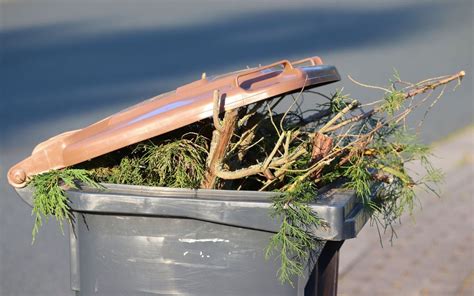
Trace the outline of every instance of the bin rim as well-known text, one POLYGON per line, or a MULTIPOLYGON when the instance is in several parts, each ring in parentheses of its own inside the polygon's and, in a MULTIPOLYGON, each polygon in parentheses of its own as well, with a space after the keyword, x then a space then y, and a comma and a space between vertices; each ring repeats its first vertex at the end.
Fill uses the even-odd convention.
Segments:
MULTIPOLYGON (((65 190, 71 208, 73 212, 102 215, 128 215, 150 217, 170 217, 192 219, 270 232, 278 232, 281 222, 281 217, 272 216, 273 203, 272 198, 277 192, 242 191, 209 189, 197 189, 158 187, 135 185, 111 184, 103 183, 104 189, 87 187, 65 190)), ((313 201, 309 205, 319 218, 325 222, 325 227, 316 227, 310 230, 315 237, 326 240, 341 240, 354 238, 370 217, 353 191, 338 187, 333 187, 319 192, 313 201)), ((31 185, 21 188, 16 188, 17 192, 26 203, 32 206, 34 197, 31 185)))

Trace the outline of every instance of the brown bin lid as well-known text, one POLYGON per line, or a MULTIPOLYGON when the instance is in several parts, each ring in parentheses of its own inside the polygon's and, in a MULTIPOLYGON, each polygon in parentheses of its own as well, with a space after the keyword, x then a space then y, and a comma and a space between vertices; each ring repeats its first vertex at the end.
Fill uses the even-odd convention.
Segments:
POLYGON ((319 57, 313 57, 294 62, 284 60, 265 66, 243 70, 207 79, 204 74, 202 79, 180 87, 174 91, 157 96, 112 115, 100 121, 82 129, 63 133, 37 145, 30 156, 12 167, 8 173, 8 179, 10 184, 16 187, 24 187, 29 177, 53 169, 59 169, 77 164, 124 147, 159 135, 212 116, 213 112, 213 91, 218 90, 221 97, 221 104, 225 110, 233 109, 283 94, 340 80, 336 67, 324 65, 319 57))

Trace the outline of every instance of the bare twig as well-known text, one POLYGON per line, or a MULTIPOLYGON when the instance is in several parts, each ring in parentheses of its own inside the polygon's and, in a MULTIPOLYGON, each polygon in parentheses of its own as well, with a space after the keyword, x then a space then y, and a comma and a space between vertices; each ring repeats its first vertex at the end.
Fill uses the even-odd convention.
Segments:
MULTIPOLYGON (((216 175, 220 178, 227 180, 232 180, 239 179, 250 176, 264 173, 266 169, 263 162, 245 168, 233 171, 227 171, 219 167, 216 171, 216 175)), ((286 162, 293 161, 298 158, 307 153, 305 149, 300 146, 290 155, 287 157, 282 157, 274 158, 270 163, 268 167, 274 168, 278 167, 283 166, 286 162)))
POLYGON ((321 128, 320 127, 319 133, 323 133, 327 131, 335 122, 347 113, 359 105, 358 101, 355 100, 353 101, 340 111, 332 118, 321 128))
POLYGON ((388 93, 392 92, 388 89, 382 87, 370 85, 359 82, 354 79, 349 75, 348 74, 348 78, 354 83, 361 86, 368 88, 376 89, 381 90, 387 93, 388 93))

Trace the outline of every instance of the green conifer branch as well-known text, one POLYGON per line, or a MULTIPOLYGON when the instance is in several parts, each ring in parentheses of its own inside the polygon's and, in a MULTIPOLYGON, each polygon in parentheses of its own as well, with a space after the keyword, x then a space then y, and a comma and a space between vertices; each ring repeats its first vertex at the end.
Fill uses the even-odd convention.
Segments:
POLYGON ((293 281, 294 277, 302 275, 312 251, 322 244, 311 234, 311 230, 323 226, 324 222, 313 212, 309 204, 316 196, 316 189, 310 181, 302 184, 291 190, 276 195, 273 200, 273 209, 272 216, 281 218, 282 222, 279 230, 270 240, 265 252, 265 256, 267 260, 276 254, 276 259, 280 260, 280 267, 277 274, 281 283, 290 283, 293 287, 293 281))
POLYGON ((63 170, 53 170, 48 172, 33 176, 29 183, 33 188, 33 206, 32 215, 35 215, 35 219, 32 234, 32 243, 34 243, 37 234, 43 223, 43 217, 47 222, 51 216, 57 220, 60 228, 63 234, 63 225, 64 219, 71 224, 72 220, 71 208, 68 203, 68 199, 65 195, 65 188, 79 189, 81 185, 86 185, 97 188, 102 187, 93 180, 89 171, 81 169, 65 169, 63 170))

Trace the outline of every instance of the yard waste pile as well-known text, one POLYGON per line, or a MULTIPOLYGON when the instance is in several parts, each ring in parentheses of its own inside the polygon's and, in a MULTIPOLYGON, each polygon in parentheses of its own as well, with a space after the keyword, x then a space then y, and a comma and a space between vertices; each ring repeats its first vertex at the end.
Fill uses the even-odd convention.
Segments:
POLYGON ((267 66, 244 70, 216 77, 206 77, 169 93, 156 97, 118 113, 84 129, 59 135, 37 146, 30 157, 16 165, 9 171, 9 181, 14 187, 30 186, 34 189, 33 212, 35 218, 33 241, 44 219, 54 216, 62 226, 64 220, 74 224, 65 190, 92 186, 100 189, 109 183, 166 187, 264 191, 276 192, 273 199, 273 215, 282 219, 279 231, 273 235, 266 249, 267 257, 277 255, 280 265, 278 276, 281 282, 291 282, 292 276, 302 274, 305 262, 320 242, 308 229, 325 226, 325 222, 308 206, 323 189, 336 186, 354 190, 373 220, 383 231, 390 230, 404 212, 411 212, 416 204, 415 190, 419 187, 436 193, 436 183, 442 180, 442 172, 430 165, 428 147, 419 143, 415 135, 424 120, 412 127, 406 125, 408 116, 416 109, 425 108, 425 116, 441 97, 450 83, 455 89, 465 75, 463 71, 450 75, 428 79, 415 83, 404 81, 397 72, 389 79, 388 86, 373 86, 350 79, 361 87, 372 89, 379 99, 371 102, 351 97, 339 89, 330 94, 323 94, 313 89, 318 86, 338 81, 339 75, 335 67, 324 65, 320 58, 311 58, 296 62, 281 61, 267 66), (425 175, 415 175, 405 169, 405 163, 420 160, 425 169, 425 175))

